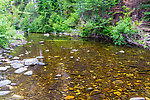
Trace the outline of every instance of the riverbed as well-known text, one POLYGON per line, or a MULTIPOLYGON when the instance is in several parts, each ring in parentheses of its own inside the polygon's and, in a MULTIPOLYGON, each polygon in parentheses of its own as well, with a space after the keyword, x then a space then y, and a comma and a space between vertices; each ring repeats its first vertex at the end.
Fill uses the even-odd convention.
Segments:
POLYGON ((24 72, 20 74, 14 74, 15 69, 11 68, 5 72, 1 72, 1 75, 6 77, 5 79, 11 80, 12 83, 16 83, 16 85, 13 85, 11 89, 9 89, 10 93, 4 96, 0 96, 0 99, 8 100, 12 99, 13 100, 18 97, 13 97, 14 94, 20 96, 19 99, 26 100, 62 100, 66 99, 85 100, 128 100, 133 97, 141 97, 150 98, 150 51, 136 47, 126 46, 116 46, 110 43, 108 43, 102 40, 90 39, 86 38, 63 36, 56 36, 52 35, 48 36, 44 36, 43 34, 30 34, 26 36, 27 40, 27 44, 16 48, 9 54, 15 57, 19 57, 19 60, 34 58, 40 56, 44 57, 39 59, 39 61, 47 64, 43 66, 37 65, 27 67, 27 69, 32 71, 34 73, 29 76, 24 75, 24 72))

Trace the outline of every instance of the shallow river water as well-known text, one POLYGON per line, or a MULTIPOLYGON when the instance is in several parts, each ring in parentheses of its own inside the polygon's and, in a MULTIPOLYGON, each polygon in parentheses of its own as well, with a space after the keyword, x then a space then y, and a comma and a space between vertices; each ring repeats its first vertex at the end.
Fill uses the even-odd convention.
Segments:
POLYGON ((38 56, 43 56, 44 58, 39 60, 47 64, 46 66, 41 66, 37 65, 27 68, 33 71, 33 76, 24 76, 22 72, 22 74, 14 74, 14 69, 10 69, 8 72, 4 73, 7 79, 11 80, 14 83, 18 84, 12 88, 11 93, 5 96, 0 97, 0 99, 10 100, 13 94, 22 96, 22 100, 62 100, 66 99, 77 100, 128 100, 133 97, 141 97, 150 98, 150 51, 138 48, 139 47, 127 47, 115 46, 110 43, 105 42, 91 39, 86 39, 76 38, 64 36, 51 36, 47 37, 41 34, 30 34, 27 37, 28 44, 17 48, 10 54, 14 56, 19 56, 20 54, 25 54, 19 59, 22 60, 28 58, 34 58, 38 56), (45 42, 40 44, 40 40, 41 41, 45 42), (30 54, 26 54, 27 52, 30 54))

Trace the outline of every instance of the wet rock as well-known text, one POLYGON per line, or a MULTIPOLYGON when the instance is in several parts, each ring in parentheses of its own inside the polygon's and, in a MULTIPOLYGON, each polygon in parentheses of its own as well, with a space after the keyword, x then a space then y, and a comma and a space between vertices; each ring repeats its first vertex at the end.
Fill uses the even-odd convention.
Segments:
POLYGON ((3 96, 8 94, 12 91, 0 91, 0 96, 3 96))
POLYGON ((0 81, 0 87, 2 87, 11 83, 11 81, 9 80, 2 80, 4 81, 0 81))
POLYGON ((132 97, 134 98, 130 98, 130 100, 147 100, 143 97, 132 97))
POLYGON ((19 74, 27 70, 27 68, 20 68, 16 70, 15 73, 18 74, 19 74))
POLYGON ((69 58, 73 59, 75 57, 72 56, 69 58))
POLYGON ((125 53, 125 51, 121 50, 122 51, 118 51, 121 53, 125 53))
POLYGON ((12 48, 7 47, 6 50, 10 50, 12 48))
POLYGON ((24 59, 23 61, 26 66, 28 66, 35 65, 39 62, 37 58, 33 58, 29 59, 24 59))
POLYGON ((0 62, 0 65, 4 63, 2 62, 0 62))
POLYGON ((44 44, 44 41, 41 41, 38 43, 43 44, 44 44))
POLYGON ((8 69, 5 67, 0 67, 0 71, 6 71, 8 69))
POLYGON ((74 49, 71 51, 76 52, 78 51, 78 49, 74 49))
POLYGON ((94 89, 90 87, 86 89, 87 93, 89 91, 93 91, 94 89))
POLYGON ((90 50, 87 50, 87 52, 90 52, 90 50))
POLYGON ((16 69, 19 68, 23 67, 24 65, 20 63, 12 63, 11 66, 16 69))
POLYGON ((11 59, 15 60, 19 60, 21 58, 17 57, 15 57, 11 59))
POLYGON ((11 67, 9 66, 5 66, 7 69, 11 67))
POLYGON ((1 55, 0 56, 0 59, 3 59, 6 58, 1 55))
POLYGON ((12 97, 13 98, 17 99, 21 99, 23 98, 19 95, 14 94, 12 97))
POLYGON ((19 57, 25 56, 24 55, 24 54, 20 54, 19 57))
POLYGON ((28 76, 33 74, 33 72, 32 71, 28 71, 24 73, 24 75, 28 75, 28 76))
POLYGON ((43 59, 45 57, 42 56, 38 56, 35 58, 39 59, 43 59))
POLYGON ((16 83, 11 83, 12 86, 16 86, 18 84, 16 83))
POLYGON ((11 55, 9 55, 8 58, 10 59, 14 56, 11 55))
POLYGON ((49 50, 44 50, 47 52, 49 52, 49 50))
POLYGON ((43 66, 47 65, 46 64, 42 62, 38 62, 37 64, 43 66))
POLYGON ((61 74, 57 74, 56 77, 61 77, 62 75, 61 74))
POLYGON ((11 60, 7 59, 3 59, 0 61, 5 62, 9 62, 11 60))
POLYGON ((6 85, 11 91, 13 88, 14 87, 10 85, 6 85))

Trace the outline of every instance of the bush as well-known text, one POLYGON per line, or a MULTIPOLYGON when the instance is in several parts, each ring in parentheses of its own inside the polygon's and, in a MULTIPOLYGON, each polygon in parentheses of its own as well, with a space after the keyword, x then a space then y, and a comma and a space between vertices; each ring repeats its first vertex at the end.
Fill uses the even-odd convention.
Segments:
POLYGON ((124 5, 123 9, 124 7, 125 11, 121 13, 123 13, 123 16, 120 16, 120 22, 119 20, 116 24, 116 26, 113 26, 111 32, 110 30, 110 35, 116 45, 123 45, 127 43, 131 38, 135 40, 136 38, 135 34, 136 36, 139 32, 136 26, 140 24, 141 23, 136 22, 138 21, 134 22, 133 23, 131 16, 130 18, 130 14, 133 12, 128 10, 130 9, 128 7, 127 9, 124 5))

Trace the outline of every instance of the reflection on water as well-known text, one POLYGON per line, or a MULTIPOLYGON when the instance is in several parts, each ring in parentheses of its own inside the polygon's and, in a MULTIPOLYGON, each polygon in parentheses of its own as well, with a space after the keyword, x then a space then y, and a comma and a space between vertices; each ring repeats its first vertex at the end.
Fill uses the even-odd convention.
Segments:
POLYGON ((7 73, 6 78, 17 84, 12 90, 11 94, 7 95, 7 97, 0 97, 7 99, 11 97, 14 94, 20 95, 24 97, 24 99, 31 100, 61 100, 65 99, 88 100, 86 99, 95 100, 112 100, 110 99, 119 100, 117 99, 125 100, 135 96, 138 97, 140 96, 150 98, 150 76, 149 78, 150 70, 150 51, 145 50, 135 47, 131 48, 127 47, 120 47, 116 46, 103 42, 98 42, 94 40, 76 38, 68 37, 59 37, 55 36, 45 37, 43 35, 31 34, 27 39, 30 43, 24 46, 17 48, 12 54, 13 56, 17 56, 20 54, 24 54, 27 52, 32 52, 20 58, 22 59, 35 57, 40 56, 44 56, 44 59, 40 60, 49 65, 44 66, 40 66, 38 65, 27 68, 33 71, 33 76, 25 76, 22 74, 18 75, 13 73, 13 69, 7 73), (40 44, 40 41, 44 41, 44 44, 40 44), (125 53, 120 53, 121 50, 125 51, 125 53))

